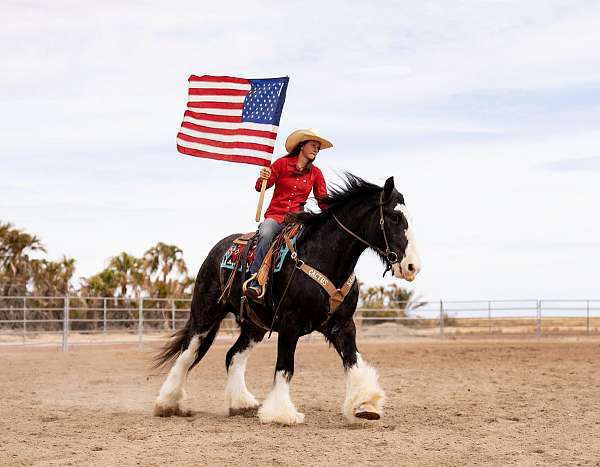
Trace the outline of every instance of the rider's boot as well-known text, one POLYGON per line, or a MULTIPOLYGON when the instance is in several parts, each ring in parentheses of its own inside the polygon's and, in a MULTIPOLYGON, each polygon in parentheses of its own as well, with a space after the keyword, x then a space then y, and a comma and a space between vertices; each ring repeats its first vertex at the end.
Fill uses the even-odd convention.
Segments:
POLYGON ((262 300, 264 294, 263 287, 261 287, 256 278, 256 274, 255 273, 245 285, 245 295, 252 300, 257 301, 262 300))

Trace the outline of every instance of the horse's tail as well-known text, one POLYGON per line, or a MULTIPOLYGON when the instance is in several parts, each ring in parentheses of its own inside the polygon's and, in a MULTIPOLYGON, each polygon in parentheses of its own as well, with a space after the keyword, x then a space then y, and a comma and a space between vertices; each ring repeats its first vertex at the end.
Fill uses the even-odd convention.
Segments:
MULTIPOLYGON (((197 332, 194 332, 194 319, 190 317, 183 328, 176 331, 158 354, 154 358, 154 362, 153 367, 156 369, 164 366, 172 361, 183 351, 188 347, 191 340, 197 332)), ((197 365, 207 352, 212 344, 217 333, 220 327, 221 320, 217 320, 207 332, 199 334, 200 342, 194 362, 190 367, 190 370, 197 365)))
POLYGON ((169 340, 158 354, 153 359, 154 363, 153 368, 159 368, 174 360, 184 348, 188 346, 191 339, 191 332, 193 324, 191 317, 186 323, 184 327, 172 334, 169 340))
POLYGON ((196 357, 189 370, 193 369, 201 360, 208 351, 211 346, 220 327, 221 320, 217 320, 213 325, 205 336, 201 338, 200 344, 197 353, 196 357))

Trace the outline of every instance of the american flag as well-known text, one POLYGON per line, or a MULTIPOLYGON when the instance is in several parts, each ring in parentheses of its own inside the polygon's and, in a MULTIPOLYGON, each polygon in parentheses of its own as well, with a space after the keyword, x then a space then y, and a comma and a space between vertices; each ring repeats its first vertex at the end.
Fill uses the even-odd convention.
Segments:
POLYGON ((192 156, 265 166, 269 166, 273 151, 285 98, 289 78, 248 79, 224 76, 199 76, 191 75, 189 79, 188 103, 180 130, 177 136, 177 147, 179 152, 192 156))

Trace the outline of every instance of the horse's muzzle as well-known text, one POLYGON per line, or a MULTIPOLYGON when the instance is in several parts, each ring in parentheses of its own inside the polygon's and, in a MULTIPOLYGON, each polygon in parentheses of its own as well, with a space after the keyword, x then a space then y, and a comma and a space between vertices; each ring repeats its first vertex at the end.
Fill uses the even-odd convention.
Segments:
POLYGON ((402 262, 393 264, 392 269, 394 276, 401 279, 411 282, 415 279, 417 275, 420 270, 420 266, 414 264, 410 262, 406 262, 406 264, 404 259, 402 262))

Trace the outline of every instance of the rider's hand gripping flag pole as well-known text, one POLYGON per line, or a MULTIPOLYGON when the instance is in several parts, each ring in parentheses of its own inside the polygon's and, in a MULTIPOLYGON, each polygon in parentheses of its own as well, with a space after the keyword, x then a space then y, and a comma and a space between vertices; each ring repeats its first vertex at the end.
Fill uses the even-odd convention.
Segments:
POLYGON ((258 203, 256 212, 255 219, 256 222, 260 222, 260 220, 262 212, 262 209, 267 182, 266 178, 262 180, 261 190, 258 203))

